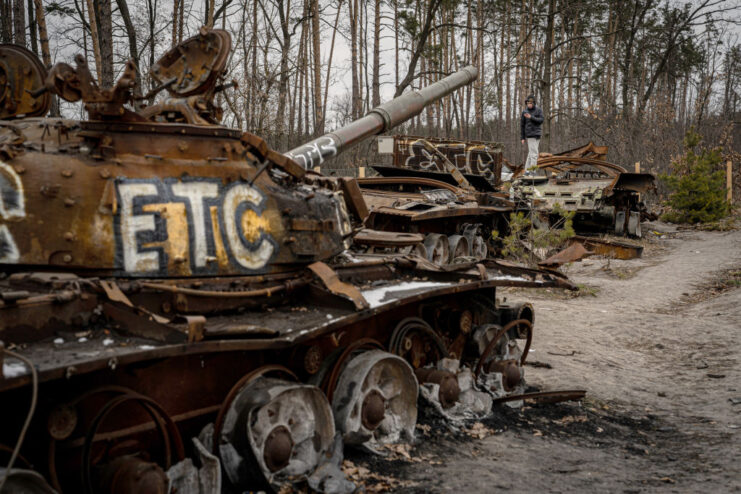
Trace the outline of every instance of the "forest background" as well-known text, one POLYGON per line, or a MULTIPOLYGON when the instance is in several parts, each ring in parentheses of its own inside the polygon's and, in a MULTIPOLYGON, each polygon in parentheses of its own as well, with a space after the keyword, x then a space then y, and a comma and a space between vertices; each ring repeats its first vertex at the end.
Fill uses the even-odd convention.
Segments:
MULTIPOLYGON (((46 66, 59 61, 71 62, 75 53, 82 53, 103 86, 111 86, 129 58, 138 66, 139 93, 145 93, 157 84, 147 75, 153 63, 176 43, 195 34, 203 24, 230 31, 233 49, 228 77, 238 82, 238 88, 223 92, 218 101, 225 109, 224 124, 261 135, 277 150, 286 150, 362 116, 371 108, 406 90, 423 87, 466 65, 474 64, 480 73, 477 82, 434 104, 395 133, 502 142, 506 159, 516 164, 523 163, 526 151, 519 138, 519 117, 526 95, 534 93, 546 116, 541 151, 558 152, 590 141, 610 147, 609 160, 630 168, 639 161, 644 172, 670 172, 672 159, 682 153, 682 138, 691 127, 703 136, 705 146, 720 146, 726 158, 735 159, 735 183, 741 184, 738 156, 741 149, 741 80, 740 3, 736 0, 663 1, 659 0, 61 0, 1 0, 2 42, 21 44, 38 54, 46 66)), ((378 161, 372 142, 326 166, 348 171, 378 161)), ((64 117, 83 118, 81 106, 62 102, 59 110, 64 117)))

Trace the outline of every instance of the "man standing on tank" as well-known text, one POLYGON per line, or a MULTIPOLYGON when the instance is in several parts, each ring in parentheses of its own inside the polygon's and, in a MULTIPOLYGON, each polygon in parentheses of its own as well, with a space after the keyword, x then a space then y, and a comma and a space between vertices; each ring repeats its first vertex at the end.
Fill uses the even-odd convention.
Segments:
POLYGON ((544 116, 542 110, 535 105, 535 97, 531 93, 526 100, 526 108, 522 111, 521 118, 521 141, 523 145, 527 140, 528 150, 528 154, 525 166, 525 170, 529 170, 534 169, 537 165, 539 143, 542 132, 541 126, 544 120, 544 116))

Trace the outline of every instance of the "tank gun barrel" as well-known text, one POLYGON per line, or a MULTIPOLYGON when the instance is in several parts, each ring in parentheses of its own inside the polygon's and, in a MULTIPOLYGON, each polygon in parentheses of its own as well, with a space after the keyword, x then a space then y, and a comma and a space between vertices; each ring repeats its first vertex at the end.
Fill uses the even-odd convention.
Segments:
POLYGON ((383 133, 420 114, 426 106, 450 94, 459 88, 474 81, 478 77, 477 69, 472 66, 468 66, 420 90, 408 92, 371 110, 367 115, 339 129, 324 135, 284 153, 288 157, 292 159, 307 169, 320 165, 325 161, 357 145, 372 136, 383 133))

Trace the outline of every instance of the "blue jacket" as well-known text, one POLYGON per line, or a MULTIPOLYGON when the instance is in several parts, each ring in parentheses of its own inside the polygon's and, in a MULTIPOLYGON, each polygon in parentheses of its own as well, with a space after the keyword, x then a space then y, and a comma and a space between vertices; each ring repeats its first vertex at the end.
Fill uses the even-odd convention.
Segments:
POLYGON ((527 107, 522 111, 521 118, 521 139, 531 138, 533 137, 540 138, 542 134, 542 124, 544 120, 544 116, 542 110, 538 107, 534 105, 533 110, 528 110, 527 107), (525 118, 525 113, 530 113, 531 117, 530 119, 525 118))

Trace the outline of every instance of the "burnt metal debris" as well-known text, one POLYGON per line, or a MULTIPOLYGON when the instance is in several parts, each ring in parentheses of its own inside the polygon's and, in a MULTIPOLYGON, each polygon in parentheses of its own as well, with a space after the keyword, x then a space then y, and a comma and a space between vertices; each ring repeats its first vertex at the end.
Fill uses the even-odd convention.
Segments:
MULTIPOLYGON (((590 236, 588 243, 599 247, 593 253, 623 259, 640 256, 639 248, 627 243, 601 240, 594 235, 605 233, 641 237, 641 220, 653 219, 639 196, 655 188, 655 178, 652 174, 627 172, 623 167, 606 161, 608 147, 589 144, 554 155, 542 153, 536 173, 512 165, 503 158, 501 145, 493 143, 396 135, 378 137, 378 154, 391 156, 391 165, 375 165, 371 168, 381 176, 357 180, 370 213, 364 225, 371 230, 356 237, 355 245, 364 252, 415 252, 433 262, 444 264, 498 256, 502 238, 509 234, 510 214, 517 212, 528 214, 536 227, 549 227, 562 221, 559 211, 572 212, 575 231, 590 236)), ((573 250, 561 256, 545 260, 542 265, 552 267, 581 258, 586 252, 576 254, 573 250)))
POLYGON ((354 243, 369 251, 390 250, 404 253, 415 252, 433 262, 443 264, 485 259, 494 256, 497 250, 495 232, 506 230, 509 213, 514 210, 515 204, 506 193, 499 191, 503 170, 501 146, 483 142, 401 136, 387 137, 378 137, 379 153, 393 155, 393 166, 373 166, 381 177, 361 178, 357 180, 369 211, 365 226, 374 232, 362 234, 354 243), (379 232, 386 232, 386 243, 379 232))
POLYGON ((641 220, 651 216, 639 195, 655 188, 655 178, 652 174, 627 172, 622 166, 605 161, 607 146, 596 146, 591 142, 585 146, 553 155, 540 157, 537 163, 538 173, 530 175, 521 175, 513 184, 513 195, 526 204, 528 209, 541 216, 544 222, 553 221, 555 207, 574 213, 574 228, 581 233, 611 233, 628 236, 641 237, 641 220))
POLYGON ((416 176, 430 178, 460 186, 459 180, 452 177, 451 165, 469 182, 479 190, 492 191, 499 189, 502 183, 511 179, 513 174, 519 170, 504 159, 502 144, 482 141, 396 135, 378 137, 378 153, 384 155, 392 155, 391 166, 375 165, 373 169, 383 176, 416 176))
POLYGON ((361 230, 369 210, 358 182, 319 175, 306 168, 412 116, 430 103, 477 77, 471 67, 373 110, 369 116, 286 154, 273 151, 260 137, 221 126, 214 95, 224 90, 231 39, 226 31, 205 29, 164 55, 152 70, 159 86, 147 96, 137 96, 133 64, 128 64, 114 88, 100 88, 80 56, 75 67, 59 63, 48 71, 29 53, 16 47, 0 46, 0 336, 0 394, 4 408, 0 448, 6 458, 0 471, 0 492, 23 485, 32 492, 148 492, 209 493, 230 490, 279 489, 286 484, 307 481, 312 488, 346 492, 355 488, 339 474, 342 441, 374 449, 388 442, 410 440, 416 426, 418 389, 451 418, 466 413, 491 413, 491 401, 525 392, 523 364, 533 335, 534 312, 529 304, 503 304, 495 297, 502 286, 574 288, 562 274, 482 258, 442 267, 412 253, 375 255, 347 252, 352 239, 383 240, 384 234, 361 230), (89 120, 44 118, 51 94, 84 104, 89 120), (143 104, 164 90, 170 96, 148 106, 143 104))

